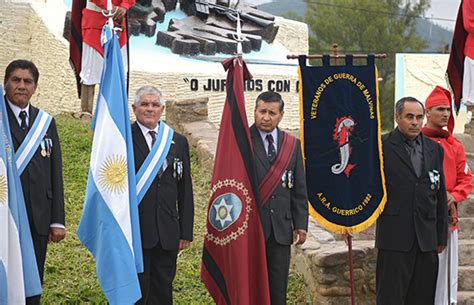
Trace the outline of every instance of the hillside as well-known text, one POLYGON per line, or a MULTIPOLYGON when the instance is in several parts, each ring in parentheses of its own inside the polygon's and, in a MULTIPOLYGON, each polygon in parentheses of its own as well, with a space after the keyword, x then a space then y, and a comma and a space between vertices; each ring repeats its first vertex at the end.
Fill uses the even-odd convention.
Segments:
MULTIPOLYGON (((431 53, 439 53, 444 45, 451 43, 453 33, 452 32, 437 25, 425 19, 419 18, 417 24, 417 34, 422 37, 429 43, 428 47, 422 50, 422 52, 431 53)), ((285 0, 275 0, 271 3, 267 3, 257 6, 260 10, 268 12, 274 15, 281 16, 286 14, 292 12, 302 19, 306 10, 306 3, 302 0, 295 0, 291 1, 285 0)))

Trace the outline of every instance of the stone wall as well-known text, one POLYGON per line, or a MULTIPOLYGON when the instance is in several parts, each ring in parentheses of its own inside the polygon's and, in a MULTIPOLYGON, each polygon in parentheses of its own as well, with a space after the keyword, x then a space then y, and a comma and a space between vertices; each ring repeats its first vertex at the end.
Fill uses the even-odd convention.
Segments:
MULTIPOLYGON (((348 262, 348 248, 345 242, 339 240, 341 236, 334 236, 320 227, 315 220, 310 218, 307 241, 300 247, 292 247, 292 268, 302 274, 310 290, 312 298, 312 304, 323 305, 351 305, 350 277, 348 262)), ((375 305, 375 279, 376 257, 377 251, 374 247, 374 240, 358 240, 357 233, 353 241, 353 258, 354 276, 356 295, 356 303, 366 305, 375 305)))
POLYGON ((308 54, 309 48, 309 40, 308 25, 304 23, 291 20, 276 16, 275 18, 275 22, 279 27, 279 32, 275 40, 279 42, 287 48, 291 53, 296 54, 308 54))

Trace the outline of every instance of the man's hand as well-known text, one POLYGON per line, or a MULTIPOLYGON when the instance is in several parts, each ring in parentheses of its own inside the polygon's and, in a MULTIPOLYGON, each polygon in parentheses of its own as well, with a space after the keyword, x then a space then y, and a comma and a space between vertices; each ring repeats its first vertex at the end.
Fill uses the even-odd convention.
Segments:
POLYGON ((179 249, 180 251, 185 249, 189 247, 191 243, 191 241, 185 240, 180 240, 179 243, 179 249))
POLYGON ((121 24, 124 17, 126 13, 126 9, 120 6, 115 6, 114 11, 115 9, 115 13, 113 17, 113 20, 118 23, 121 24))
POLYGON ((454 205, 456 202, 456 201, 454 197, 451 193, 447 192, 448 206, 454 205))
POLYGON ((54 227, 50 227, 49 229, 48 240, 50 242, 58 242, 64 239, 64 238, 66 234, 66 230, 63 228, 54 227))
POLYGON ((300 245, 304 243, 306 239, 307 233, 306 231, 301 229, 298 229, 293 231, 293 240, 295 244, 296 245, 300 245))
POLYGON ((442 245, 438 245, 437 248, 437 253, 439 253, 443 252, 446 247, 447 246, 442 245))
POLYGON ((456 211, 456 201, 453 195, 448 192, 447 193, 448 203, 448 207, 449 223, 453 225, 456 225, 457 221, 458 221, 457 218, 454 218, 454 215, 457 215, 456 211))

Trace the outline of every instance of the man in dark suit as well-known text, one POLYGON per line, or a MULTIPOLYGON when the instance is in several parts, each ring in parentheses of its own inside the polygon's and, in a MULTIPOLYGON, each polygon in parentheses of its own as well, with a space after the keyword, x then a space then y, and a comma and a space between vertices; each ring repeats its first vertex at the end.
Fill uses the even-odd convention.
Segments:
POLYGON ((433 305, 438 269, 438 255, 447 245, 447 199, 443 166, 443 151, 439 144, 420 133, 424 116, 424 106, 413 97, 406 97, 397 101, 395 117, 398 127, 383 137, 384 168, 388 198, 385 208, 377 222, 376 233, 376 245, 378 252, 376 275, 377 305, 433 305))
MULTIPOLYGON (((37 67, 31 61, 23 60, 15 60, 8 65, 5 72, 4 85, 5 89, 8 117, 15 153, 18 159, 18 150, 30 143, 33 154, 31 159, 26 158, 24 165, 19 171, 37 263, 40 276, 42 282, 48 241, 57 242, 65 238, 65 221, 61 150, 57 131, 54 119, 44 121, 50 126, 44 125, 46 132, 35 139, 28 136, 34 133, 42 125, 35 124, 39 116, 49 117, 50 116, 30 104, 30 99, 35 92, 38 84, 39 74, 37 67)), ((32 298, 27 298, 27 304, 40 304, 40 295, 32 298)))
POLYGON ((308 224, 308 214, 307 195, 305 177, 299 140, 279 129, 278 125, 283 118, 284 110, 284 102, 278 93, 268 91, 260 94, 257 98, 254 114, 255 124, 250 128, 256 163, 256 169, 259 185, 261 203, 260 216, 266 241, 266 249, 271 305, 286 304, 286 293, 287 289, 290 259, 290 246, 294 241, 296 245, 303 244, 306 239, 306 235, 308 224), (274 180, 268 188, 262 187, 262 180, 270 181, 274 180))
POLYGON ((151 170, 155 167, 149 161, 150 157, 162 156, 163 162, 155 165, 156 173, 148 178, 151 183, 139 205, 140 221, 144 266, 144 272, 139 275, 142 297, 138 304, 172 304, 172 284, 176 271, 177 252, 188 247, 193 237, 193 227, 194 209, 189 150, 187 139, 182 135, 175 132, 166 140, 165 128, 172 130, 160 119, 165 107, 162 101, 161 91, 152 86, 144 86, 137 91, 132 107, 137 120, 132 126, 132 134, 134 146, 135 166, 139 174, 142 165, 151 170), (162 151, 156 147, 165 147, 162 151))

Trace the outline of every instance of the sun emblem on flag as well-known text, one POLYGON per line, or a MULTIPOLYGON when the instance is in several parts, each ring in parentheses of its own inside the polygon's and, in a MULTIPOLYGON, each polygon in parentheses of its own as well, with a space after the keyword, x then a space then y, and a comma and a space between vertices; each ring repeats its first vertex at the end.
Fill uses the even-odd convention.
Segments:
POLYGON ((3 205, 7 203, 7 198, 8 188, 6 176, 2 174, 1 176, 0 174, 0 205, 3 205))
POLYGON ((111 155, 105 159, 99 171, 99 175, 98 184, 106 191, 110 193, 120 194, 125 192, 128 186, 127 163, 125 157, 121 155, 111 155))

